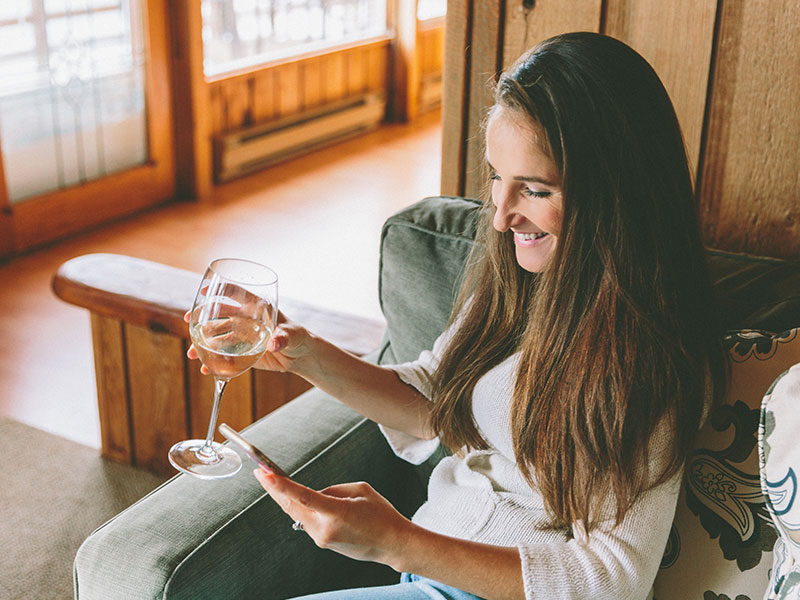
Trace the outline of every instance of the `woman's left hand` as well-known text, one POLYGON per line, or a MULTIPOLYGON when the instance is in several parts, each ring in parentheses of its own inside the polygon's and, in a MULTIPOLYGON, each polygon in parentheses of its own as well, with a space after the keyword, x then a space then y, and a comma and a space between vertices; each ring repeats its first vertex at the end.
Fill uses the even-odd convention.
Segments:
POLYGON ((349 483, 331 486, 321 491, 315 491, 290 479, 261 468, 254 470, 255 476, 268 493, 293 520, 301 522, 304 530, 319 547, 333 550, 351 558, 378 562, 392 566, 396 558, 401 556, 414 527, 412 523, 402 515, 367 483, 349 483))

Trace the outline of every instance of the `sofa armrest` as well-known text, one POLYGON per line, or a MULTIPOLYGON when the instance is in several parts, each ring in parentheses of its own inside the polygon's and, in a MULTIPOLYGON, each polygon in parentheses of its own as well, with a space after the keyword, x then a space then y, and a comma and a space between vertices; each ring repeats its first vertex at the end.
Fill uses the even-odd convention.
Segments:
MULTIPOLYGON (((248 460, 238 475, 221 481, 202 481, 186 475, 178 475, 95 531, 80 547, 74 563, 75 599, 86 600, 188 599, 285 598, 327 589, 397 582, 398 575, 385 566, 355 561, 330 551, 317 549, 310 537, 292 530, 291 521, 265 493, 251 473, 254 464, 248 460)), ((417 475, 414 467, 395 457, 375 425, 319 390, 313 389, 250 426, 245 435, 298 481, 315 489, 347 481, 368 481, 403 513, 409 514, 425 499, 424 478, 417 475)))

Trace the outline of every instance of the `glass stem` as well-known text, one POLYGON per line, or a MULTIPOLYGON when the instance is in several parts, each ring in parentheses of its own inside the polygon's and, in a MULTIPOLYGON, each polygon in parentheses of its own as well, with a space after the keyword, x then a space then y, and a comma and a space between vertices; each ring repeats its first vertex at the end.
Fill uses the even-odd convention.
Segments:
POLYGON ((212 446, 221 399, 224 391, 228 383, 228 379, 222 379, 214 376, 214 396, 212 412, 210 420, 209 427, 204 445, 199 452, 206 455, 213 455, 214 453, 212 446))

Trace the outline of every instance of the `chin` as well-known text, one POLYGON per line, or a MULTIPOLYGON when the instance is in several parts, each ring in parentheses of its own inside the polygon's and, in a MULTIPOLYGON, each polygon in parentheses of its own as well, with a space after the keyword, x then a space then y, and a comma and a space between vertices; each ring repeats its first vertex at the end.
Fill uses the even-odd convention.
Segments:
POLYGON ((539 273, 545 270, 552 257, 552 253, 542 256, 536 256, 524 255, 524 253, 518 252, 517 255, 517 261, 520 267, 526 271, 533 273, 539 273))

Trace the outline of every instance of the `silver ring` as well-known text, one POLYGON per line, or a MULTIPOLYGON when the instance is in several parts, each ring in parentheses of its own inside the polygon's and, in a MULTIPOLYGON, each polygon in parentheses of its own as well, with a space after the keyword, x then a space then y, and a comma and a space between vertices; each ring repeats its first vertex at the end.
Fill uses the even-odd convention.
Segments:
POLYGON ((292 525, 292 529, 295 531, 304 531, 303 524, 301 521, 297 520, 295 521, 294 521, 292 525))

